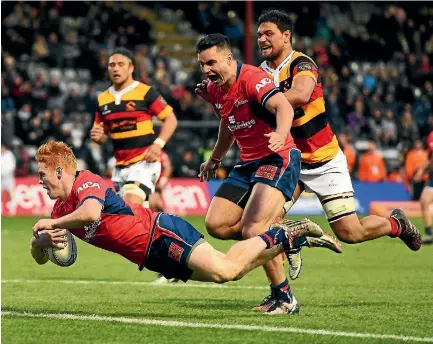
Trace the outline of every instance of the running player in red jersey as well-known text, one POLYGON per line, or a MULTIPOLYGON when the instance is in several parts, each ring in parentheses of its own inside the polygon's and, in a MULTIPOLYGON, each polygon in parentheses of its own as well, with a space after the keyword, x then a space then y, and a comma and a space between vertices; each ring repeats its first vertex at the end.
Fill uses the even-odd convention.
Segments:
MULTIPOLYGON (((211 34, 201 39, 197 44, 198 61, 206 80, 197 86, 196 92, 213 106, 215 112, 220 121, 218 138, 210 159, 202 164, 199 177, 201 181, 210 179, 215 173, 225 155, 236 140, 241 152, 241 162, 235 166, 216 193, 212 200, 205 221, 208 233, 217 238, 224 239, 247 239, 263 232, 282 211, 284 203, 292 198, 300 173, 301 152, 296 148, 290 132, 294 114, 293 108, 281 92, 273 83, 265 72, 254 66, 244 64, 234 59, 228 38, 220 34, 211 34)), ((269 314, 295 313, 300 309, 290 290, 280 259, 276 258, 265 266, 274 291, 279 296, 278 301, 268 310, 269 314)))
POLYGON ((432 217, 433 214, 430 211, 430 207, 433 203, 433 130, 427 137, 426 143, 429 151, 429 158, 421 168, 417 170, 415 178, 421 180, 424 173, 429 172, 429 181, 425 185, 420 198, 420 202, 421 206, 422 214, 425 230, 425 235, 422 239, 423 244, 433 244, 432 217))
POLYGON ((140 270, 144 268, 161 273, 166 277, 200 281, 222 283, 240 278, 252 269, 259 266, 283 252, 283 244, 291 246, 296 238, 301 235, 321 236, 323 232, 320 227, 308 220, 296 221, 283 220, 261 235, 236 244, 225 254, 214 249, 193 226, 181 218, 161 212, 155 213, 139 204, 128 204, 113 190, 108 182, 87 170, 76 172, 76 159, 71 149, 62 142, 50 142, 39 147, 36 153, 39 181, 51 199, 56 199, 51 218, 39 220, 34 226, 31 253, 37 263, 43 264, 48 261, 41 248, 51 246, 61 248, 65 229, 69 229, 72 234, 94 246, 119 254, 138 266, 140 270))

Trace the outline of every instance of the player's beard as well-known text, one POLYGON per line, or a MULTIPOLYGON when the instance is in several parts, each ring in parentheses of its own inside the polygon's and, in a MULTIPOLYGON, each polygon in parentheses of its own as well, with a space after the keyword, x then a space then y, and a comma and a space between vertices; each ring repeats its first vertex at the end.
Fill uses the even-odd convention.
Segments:
POLYGON ((265 57, 264 58, 266 61, 271 62, 275 60, 281 55, 282 51, 282 49, 278 51, 275 51, 274 53, 274 49, 272 49, 272 52, 265 57))

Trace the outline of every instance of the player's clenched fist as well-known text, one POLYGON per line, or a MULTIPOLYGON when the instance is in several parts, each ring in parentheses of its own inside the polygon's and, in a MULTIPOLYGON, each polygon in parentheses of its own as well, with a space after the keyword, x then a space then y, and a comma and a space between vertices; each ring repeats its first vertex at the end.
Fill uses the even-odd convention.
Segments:
POLYGON ((269 138, 269 143, 268 148, 274 152, 279 152, 277 151, 281 150, 284 145, 285 141, 285 138, 280 134, 276 132, 272 132, 268 134, 265 134, 263 135, 269 138))
POLYGON ((206 101, 208 102, 211 100, 207 91, 207 87, 209 83, 209 80, 205 79, 207 80, 204 80, 200 83, 196 85, 195 92, 198 95, 206 101))
POLYGON ((160 159, 161 151, 161 146, 158 144, 152 144, 147 150, 146 152, 145 161, 150 163, 158 161, 159 157, 160 159))
POLYGON ((101 123, 97 124, 93 126, 90 132, 90 139, 97 143, 103 143, 105 136, 103 125, 102 121, 101 123))
POLYGON ((199 177, 201 182, 205 181, 203 180, 209 181, 212 177, 214 178, 216 177, 216 173, 218 169, 221 165, 221 162, 213 159, 209 159, 200 165, 200 174, 197 176, 199 177))

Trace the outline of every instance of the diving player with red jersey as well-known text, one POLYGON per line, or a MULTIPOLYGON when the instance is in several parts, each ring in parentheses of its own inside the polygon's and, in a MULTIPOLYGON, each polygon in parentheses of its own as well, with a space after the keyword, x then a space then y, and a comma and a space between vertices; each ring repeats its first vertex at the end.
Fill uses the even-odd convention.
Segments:
POLYGON ((66 229, 79 238, 92 245, 118 254, 138 265, 140 270, 144 268, 161 273, 168 278, 178 278, 184 281, 192 280, 222 283, 240 278, 251 270, 263 264, 283 252, 283 244, 291 246, 298 236, 305 235, 319 236, 323 234, 321 228, 308 220, 296 221, 283 220, 261 235, 235 245, 225 254, 215 250, 191 224, 178 217, 161 212, 155 213, 139 204, 128 204, 101 177, 86 170, 76 172, 77 161, 72 151, 64 142, 49 142, 39 147, 36 153, 38 168, 39 182, 46 190, 49 197, 56 200, 51 219, 41 219, 34 226, 31 253, 37 264, 44 264, 48 260, 43 251, 44 246, 61 248, 66 229))

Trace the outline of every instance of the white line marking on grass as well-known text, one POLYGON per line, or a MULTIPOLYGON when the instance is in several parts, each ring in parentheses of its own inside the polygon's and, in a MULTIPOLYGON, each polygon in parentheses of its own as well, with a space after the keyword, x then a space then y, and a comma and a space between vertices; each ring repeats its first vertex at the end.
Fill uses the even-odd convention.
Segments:
POLYGON ((347 337, 354 338, 367 338, 402 341, 425 342, 433 343, 433 337, 417 337, 397 335, 348 332, 323 330, 319 329, 307 329, 291 327, 262 326, 252 325, 230 324, 221 324, 193 322, 174 321, 170 321, 142 318, 122 317, 118 317, 95 315, 85 315, 46 313, 37 313, 8 311, 2 311, 2 316, 36 318, 44 318, 66 320, 95 321, 123 323, 130 324, 147 325, 173 327, 194 328, 225 329, 247 331, 274 332, 283 333, 293 333, 314 335, 321 336, 347 337))
POLYGON ((1 283, 52 283, 75 284, 97 284, 120 285, 132 285, 143 286, 166 287, 186 288, 223 289, 250 289, 263 290, 267 290, 270 288, 267 286, 239 285, 226 285, 207 283, 190 283, 192 282, 185 283, 181 282, 175 283, 160 284, 156 284, 152 282, 132 281, 115 281, 93 280, 2 280, 1 283))

